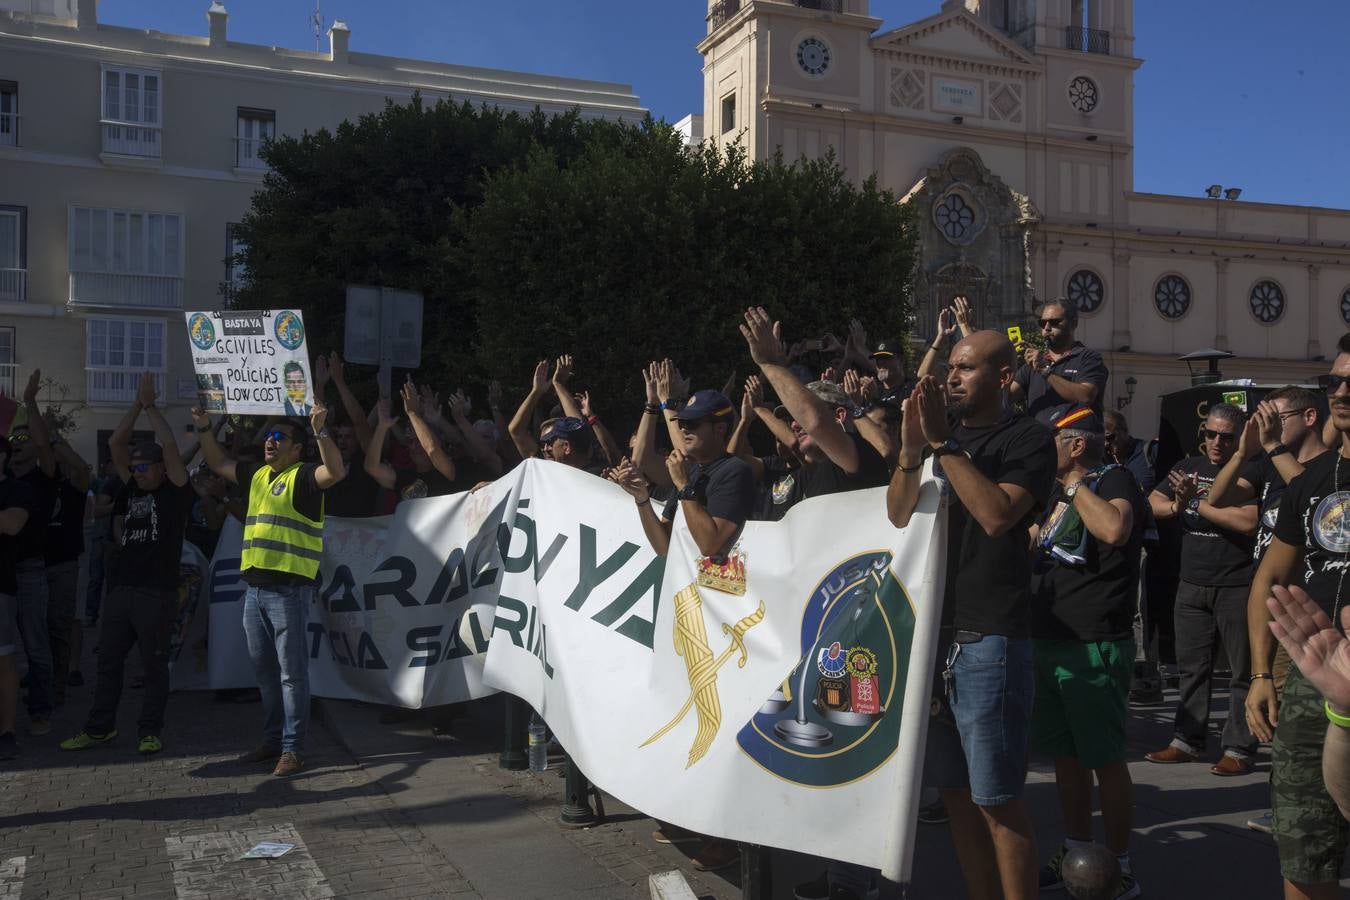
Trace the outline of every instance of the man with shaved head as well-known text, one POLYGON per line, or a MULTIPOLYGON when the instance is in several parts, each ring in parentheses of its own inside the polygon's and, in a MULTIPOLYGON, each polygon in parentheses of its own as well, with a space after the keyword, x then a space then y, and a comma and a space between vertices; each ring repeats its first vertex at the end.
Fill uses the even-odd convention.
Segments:
POLYGON ((901 452, 887 495, 888 517, 897 528, 907 526, 918 501, 924 456, 932 455, 934 471, 949 498, 947 562, 942 628, 939 637, 941 710, 930 724, 924 779, 940 788, 971 898, 1033 898, 1038 895, 1037 856, 1033 829, 1022 798, 1034 682, 1031 641, 1031 558, 1027 550, 1028 528, 1051 494, 1056 472, 1056 454, 1050 430, 1035 420, 1006 411, 1004 399, 1014 374, 1015 352, 1007 338, 994 331, 977 331, 957 343, 950 354, 946 390, 931 376, 923 378, 904 402, 901 452))

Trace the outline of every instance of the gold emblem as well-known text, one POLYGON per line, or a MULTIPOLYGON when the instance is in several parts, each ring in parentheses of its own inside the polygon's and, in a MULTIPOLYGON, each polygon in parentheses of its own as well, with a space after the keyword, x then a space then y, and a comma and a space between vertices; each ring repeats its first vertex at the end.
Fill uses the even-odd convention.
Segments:
POLYGON ((730 554, 719 562, 717 557, 704 557, 698 562, 697 585, 739 596, 746 594, 746 556, 737 548, 733 548, 730 554))

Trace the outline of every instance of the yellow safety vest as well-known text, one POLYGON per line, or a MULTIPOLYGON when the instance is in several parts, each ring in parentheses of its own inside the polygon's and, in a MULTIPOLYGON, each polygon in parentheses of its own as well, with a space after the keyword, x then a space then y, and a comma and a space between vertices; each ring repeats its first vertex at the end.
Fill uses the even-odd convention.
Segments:
POLYGON ((310 580, 317 576, 322 550, 323 521, 322 500, 318 520, 313 520, 296 510, 293 501, 294 486, 301 464, 297 463, 270 479, 272 471, 266 464, 257 469, 252 478, 242 544, 241 570, 258 569, 298 575, 310 580))

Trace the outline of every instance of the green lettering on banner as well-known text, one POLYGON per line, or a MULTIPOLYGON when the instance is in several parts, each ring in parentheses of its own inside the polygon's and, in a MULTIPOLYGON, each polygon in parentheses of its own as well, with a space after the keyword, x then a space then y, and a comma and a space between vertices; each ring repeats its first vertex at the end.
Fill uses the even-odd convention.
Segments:
POLYGON ((652 560, 630 585, 609 605, 594 615, 592 620, 608 627, 630 610, 646 593, 651 592, 653 609, 651 621, 634 615, 626 620, 617 628, 616 632, 643 645, 650 650, 654 645, 655 620, 659 605, 666 557, 655 556, 652 560))
POLYGON ((568 609, 579 610, 596 588, 620 570, 633 556, 639 549, 637 545, 630 542, 624 542, 602 563, 597 566, 596 559, 596 529, 581 523, 578 562, 579 577, 578 583, 564 604, 568 609))

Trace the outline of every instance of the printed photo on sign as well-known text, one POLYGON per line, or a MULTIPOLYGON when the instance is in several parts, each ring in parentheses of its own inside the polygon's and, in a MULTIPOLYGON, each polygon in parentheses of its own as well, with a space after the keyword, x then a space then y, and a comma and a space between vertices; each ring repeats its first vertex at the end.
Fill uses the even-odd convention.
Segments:
POLYGON ((298 310, 236 310, 185 312, 190 351, 198 381, 198 396, 207 412, 264 415, 309 416, 313 409, 312 381, 303 316, 298 310))
POLYGON ((199 403, 204 411, 210 413, 222 413, 226 412, 224 380, 220 375, 197 375, 197 391, 199 403))

